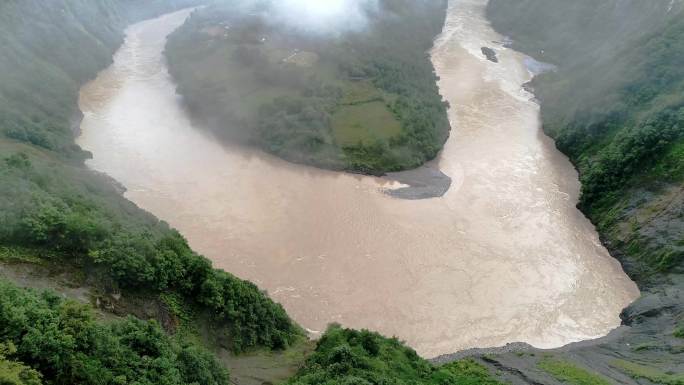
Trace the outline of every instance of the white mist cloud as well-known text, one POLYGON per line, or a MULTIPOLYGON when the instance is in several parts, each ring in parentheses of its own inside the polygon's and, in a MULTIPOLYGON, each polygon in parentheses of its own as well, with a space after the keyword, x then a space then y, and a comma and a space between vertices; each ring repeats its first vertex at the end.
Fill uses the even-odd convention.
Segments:
POLYGON ((352 31, 364 28, 367 22, 367 12, 377 8, 377 0, 273 0, 273 6, 277 20, 293 27, 310 31, 328 33, 352 31))

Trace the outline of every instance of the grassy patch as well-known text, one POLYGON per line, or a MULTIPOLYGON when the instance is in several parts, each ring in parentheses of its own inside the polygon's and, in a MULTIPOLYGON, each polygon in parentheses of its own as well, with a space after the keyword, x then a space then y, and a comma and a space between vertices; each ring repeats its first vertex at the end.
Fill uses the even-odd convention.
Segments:
POLYGON ((462 385, 501 385, 501 382, 494 379, 487 369, 487 368, 471 359, 467 359, 447 364, 440 369, 447 372, 455 378, 450 383, 462 385))
POLYGON ((37 264, 43 261, 39 255, 37 254, 35 250, 27 248, 19 247, 0 246, 0 262, 11 263, 28 263, 37 264))
POLYGON ((281 383, 296 374, 297 370, 303 366, 307 357, 311 354, 315 347, 315 343, 311 341, 302 339, 302 340, 285 350, 276 352, 267 350, 259 350, 235 356, 236 355, 226 354, 220 355, 220 360, 230 371, 232 380, 239 384, 248 385, 261 385, 265 383, 277 384, 281 383))
POLYGON ((376 101, 375 102, 346 106, 341 106, 332 117, 332 124, 334 136, 337 142, 341 145, 369 144, 379 140, 386 140, 401 133, 401 125, 387 108, 383 101, 376 101))
POLYGON ((350 105, 366 103, 372 101, 383 100, 383 94, 371 83, 367 81, 357 81, 355 82, 345 82, 345 87, 343 93, 343 97, 340 102, 341 105, 350 105))
POLYGON ((663 180, 677 182, 684 179, 684 162, 681 161, 684 159, 684 139, 681 139, 674 144, 665 152, 660 160, 653 168, 652 180, 663 180))
POLYGON ((656 349, 660 347, 660 345, 656 343, 648 342, 650 343, 642 343, 637 345, 632 348, 633 351, 643 351, 647 350, 656 349))
POLYGON ((672 374, 665 373, 655 368, 650 367, 622 360, 616 360, 612 362, 613 366, 623 371, 634 379, 645 379, 658 384, 671 385, 684 385, 684 373, 672 374))
POLYGON ((537 364, 539 368, 561 381, 574 385, 610 385, 611 383, 605 378, 597 374, 588 371, 579 367, 573 363, 553 358, 544 358, 537 364))
POLYGON ((673 333, 673 336, 677 338, 681 338, 684 339, 684 325, 681 325, 677 327, 673 333))

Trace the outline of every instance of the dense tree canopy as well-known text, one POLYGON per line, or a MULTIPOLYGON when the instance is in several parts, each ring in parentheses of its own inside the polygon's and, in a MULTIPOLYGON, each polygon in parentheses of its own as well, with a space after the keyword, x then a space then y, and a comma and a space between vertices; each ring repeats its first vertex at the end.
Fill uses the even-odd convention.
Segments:
POLYGON ((16 347, 12 342, 0 343, 0 383, 6 385, 42 385, 41 374, 24 363, 8 359, 8 356, 16 355, 17 351, 16 347))
POLYGON ((40 379, 49 384, 137 384, 141 385, 176 384, 194 384, 223 385, 228 383, 228 374, 211 355, 192 345, 181 345, 168 336, 154 321, 143 321, 131 318, 106 324, 96 322, 90 306, 64 300, 48 292, 40 293, 14 287, 0 280, 0 340, 5 341, 0 346, 0 379, 2 383, 31 385, 40 384, 40 379), (11 379, 13 375, 18 381, 4 383, 3 376, 11 379), (25 364, 8 361, 8 358, 19 360, 25 364), (27 364, 36 370, 27 368, 27 364))
POLYGON ((340 384, 379 385, 391 384, 398 385, 495 385, 500 384, 485 368, 471 360, 458 361, 441 367, 436 367, 418 356, 415 351, 407 347, 396 339, 389 339, 366 330, 357 331, 332 325, 320 340, 316 350, 296 376, 289 380, 289 385, 336 385, 340 384))

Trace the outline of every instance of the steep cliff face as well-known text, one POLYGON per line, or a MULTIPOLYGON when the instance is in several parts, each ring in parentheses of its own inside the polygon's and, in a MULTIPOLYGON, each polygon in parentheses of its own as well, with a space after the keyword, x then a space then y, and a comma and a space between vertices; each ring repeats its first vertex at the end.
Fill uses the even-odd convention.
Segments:
POLYGON ((530 84, 540 101, 544 129, 578 168, 583 186, 580 207, 597 226, 604 242, 642 289, 642 297, 622 313, 624 327, 604 339, 545 352, 518 346, 507 349, 515 352, 479 356, 492 368, 504 371, 513 383, 642 383, 683 384, 684 380, 683 340, 684 308, 684 154, 684 65, 684 2, 668 0, 577 0, 490 0, 488 16, 497 30, 512 39, 514 48, 558 67, 556 71, 539 76, 530 84))

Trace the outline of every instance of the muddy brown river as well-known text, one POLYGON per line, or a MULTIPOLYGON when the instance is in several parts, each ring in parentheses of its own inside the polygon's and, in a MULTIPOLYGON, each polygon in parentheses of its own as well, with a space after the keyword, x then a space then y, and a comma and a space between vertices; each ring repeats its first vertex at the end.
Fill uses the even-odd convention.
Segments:
POLYGON ((445 197, 422 200, 402 200, 386 195, 383 190, 400 186, 387 180, 326 171, 290 164, 254 149, 221 145, 189 121, 163 60, 164 38, 186 19, 187 10, 131 26, 112 66, 82 89, 80 103, 84 116, 79 144, 94 154, 89 167, 109 174, 127 187, 126 197, 180 230, 194 248, 213 260, 216 266, 257 283, 285 307, 292 317, 315 335, 333 321, 354 328, 369 328, 404 340, 428 358, 470 347, 493 347, 520 340, 545 349, 603 335, 620 324, 619 311, 639 295, 636 287, 600 244, 596 231, 575 207, 579 191, 578 176, 570 163, 540 131, 539 108, 521 85, 530 79, 523 55, 492 42, 503 40, 491 28, 483 15, 486 0, 453 0, 443 34, 436 41, 432 57, 440 78, 441 92, 451 105, 452 134, 440 158, 432 163, 454 180, 445 197), (498 52, 499 64, 485 60, 480 47, 489 45, 498 52))

